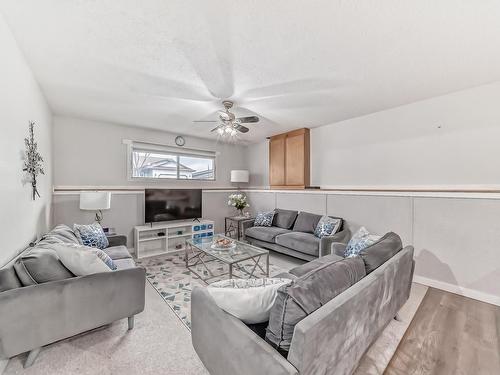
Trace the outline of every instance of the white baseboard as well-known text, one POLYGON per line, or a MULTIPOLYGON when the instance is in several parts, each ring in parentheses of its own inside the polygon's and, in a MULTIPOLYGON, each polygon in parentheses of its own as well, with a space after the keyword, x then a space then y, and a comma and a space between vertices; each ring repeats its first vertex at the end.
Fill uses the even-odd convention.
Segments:
POLYGON ((0 375, 3 374, 4 371, 7 365, 9 360, 7 359, 0 359, 0 375))
POLYGON ((413 281, 421 284, 439 289, 456 294, 498 306, 500 306, 500 297, 490 294, 467 288, 451 284, 441 281, 428 278, 422 276, 414 275, 413 281))

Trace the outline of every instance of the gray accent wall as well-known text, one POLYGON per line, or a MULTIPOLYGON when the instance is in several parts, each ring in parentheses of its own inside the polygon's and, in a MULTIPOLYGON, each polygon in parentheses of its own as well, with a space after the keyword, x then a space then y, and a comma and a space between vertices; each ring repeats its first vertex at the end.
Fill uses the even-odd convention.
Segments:
MULTIPOLYGON (((127 235, 128 248, 133 249, 134 243, 133 230, 135 226, 144 224, 144 194, 143 190, 126 192, 113 192, 111 199, 111 209, 103 211, 103 219, 102 223, 103 227, 110 227, 115 228, 117 233, 127 235)), ((76 223, 81 223, 85 224, 93 222, 95 213, 91 211, 83 211, 79 209, 79 193, 64 192, 54 194, 53 201, 53 222, 56 224, 65 224, 71 227, 76 223)), ((203 200, 202 213, 204 218, 214 220, 215 222, 215 231, 218 233, 224 233, 224 217, 234 215, 236 211, 227 205, 229 192, 225 191, 220 192, 214 191, 209 192, 203 192, 203 200)))
POLYGON ((377 196, 373 195, 335 195, 331 194, 327 196, 327 213, 331 216, 339 216, 347 219, 346 225, 353 233, 358 230, 363 225, 370 231, 377 233, 384 233, 391 231, 398 233, 402 239, 404 244, 412 244, 412 197, 377 196))
POLYGON ((467 291, 476 291, 483 294, 495 296, 499 305, 500 299, 500 200, 494 199, 453 199, 415 198, 414 203, 414 217, 413 221, 414 237, 414 243, 417 250, 416 257, 416 274, 431 280, 438 280, 444 283, 457 286, 467 291))
POLYGON ((312 194, 290 193, 276 193, 276 207, 278 208, 301 211, 306 211, 318 214, 325 215, 326 213, 326 194, 312 194))
MULTIPOLYGON (((392 230, 400 235, 405 245, 414 245, 416 263, 415 280, 421 283, 495 304, 500 305, 500 253, 497 248, 500 241, 500 222, 497 217, 500 210, 500 197, 488 198, 483 196, 447 195, 428 197, 421 195, 384 194, 324 192, 307 191, 297 192, 260 190, 245 191, 251 206, 248 210, 251 214, 276 208, 284 208, 342 217, 346 220, 346 226, 354 232, 364 225, 370 232, 382 234, 392 230)), ((133 247, 133 226, 143 224, 143 191, 112 193, 111 210, 104 211, 103 225, 115 227, 119 233, 127 234, 129 247, 133 247)), ((227 197, 235 190, 203 190, 203 218, 215 220, 215 232, 222 233, 224 229, 224 217, 235 215, 235 210, 227 205, 227 197)), ((76 222, 92 222, 94 213, 79 210, 79 193, 56 193, 54 197, 54 223, 65 223, 71 225, 76 222)))
MULTIPOLYGON (((102 225, 105 227, 111 227, 115 228, 117 233, 127 235, 128 248, 133 248, 133 227, 144 224, 144 192, 121 192, 119 193, 112 193, 111 202, 111 209, 103 211, 103 218, 102 225)), ((62 194, 55 194, 53 200, 53 222, 56 224, 65 224, 71 227, 76 223, 81 224, 88 224, 94 221, 95 212, 89 211, 84 211, 79 209, 79 193, 66 193, 62 194)))
POLYGON ((356 231, 360 226, 364 226, 373 233, 383 234, 389 231, 394 231, 400 235, 405 245, 414 245, 416 262, 415 281, 428 285, 491 303, 500 305, 500 253, 498 245, 500 241, 500 197, 490 198, 464 194, 453 196, 453 194, 429 197, 388 193, 384 195, 374 194, 327 192, 248 191, 248 195, 252 213, 277 208, 296 209, 309 212, 343 217, 351 230, 356 231))

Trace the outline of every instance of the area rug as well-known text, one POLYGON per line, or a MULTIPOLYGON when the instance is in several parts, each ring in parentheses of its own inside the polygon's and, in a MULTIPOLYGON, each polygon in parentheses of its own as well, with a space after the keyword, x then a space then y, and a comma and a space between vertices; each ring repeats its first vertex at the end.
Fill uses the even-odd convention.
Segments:
MULTIPOLYGON (((163 255, 137 260, 136 263, 146 269, 146 275, 147 279, 177 316, 190 331, 191 327, 191 316, 190 312, 191 304, 191 291, 194 286, 204 286, 208 285, 195 274, 201 275, 204 279, 210 274, 202 264, 193 267, 196 274, 187 269, 184 258, 184 253, 178 253, 170 255, 163 255)), ((227 271, 228 266, 218 261, 208 262, 207 265, 212 273, 220 275, 227 271)), ((244 271, 234 269, 234 276, 247 277, 244 272, 250 272, 255 264, 251 259, 250 261, 240 263, 244 271)), ((275 276, 286 271, 270 262, 269 267, 269 273, 271 277, 275 276)), ((211 278, 208 283, 212 283, 220 280, 227 279, 227 274, 222 276, 211 278)), ((253 274, 257 277, 265 277, 265 275, 258 267, 253 274)), ((263 265, 263 259, 260 264, 263 265)))

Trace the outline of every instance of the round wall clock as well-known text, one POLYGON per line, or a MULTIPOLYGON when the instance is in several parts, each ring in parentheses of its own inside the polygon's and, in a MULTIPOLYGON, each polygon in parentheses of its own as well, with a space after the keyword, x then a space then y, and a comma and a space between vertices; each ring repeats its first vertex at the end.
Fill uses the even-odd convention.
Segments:
POLYGON ((178 146, 184 146, 185 144, 185 139, 181 136, 177 136, 175 139, 175 144, 178 146))

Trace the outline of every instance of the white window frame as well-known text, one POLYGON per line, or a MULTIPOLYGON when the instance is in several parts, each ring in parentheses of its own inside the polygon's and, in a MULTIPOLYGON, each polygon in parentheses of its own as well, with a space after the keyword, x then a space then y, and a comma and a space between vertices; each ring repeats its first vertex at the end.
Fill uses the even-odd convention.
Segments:
POLYGON ((123 140, 123 143, 127 145, 127 158, 126 162, 127 166, 127 179, 130 181, 159 181, 168 182, 169 180, 180 181, 216 181, 216 160, 217 152, 213 151, 185 148, 152 143, 127 140, 123 140), (177 164, 177 178, 164 178, 142 177, 137 177, 133 176, 133 162, 132 158, 134 150, 147 151, 165 153, 176 156, 177 164), (179 173, 179 160, 181 156, 189 157, 211 159, 213 160, 213 179, 190 179, 180 178, 179 173))

